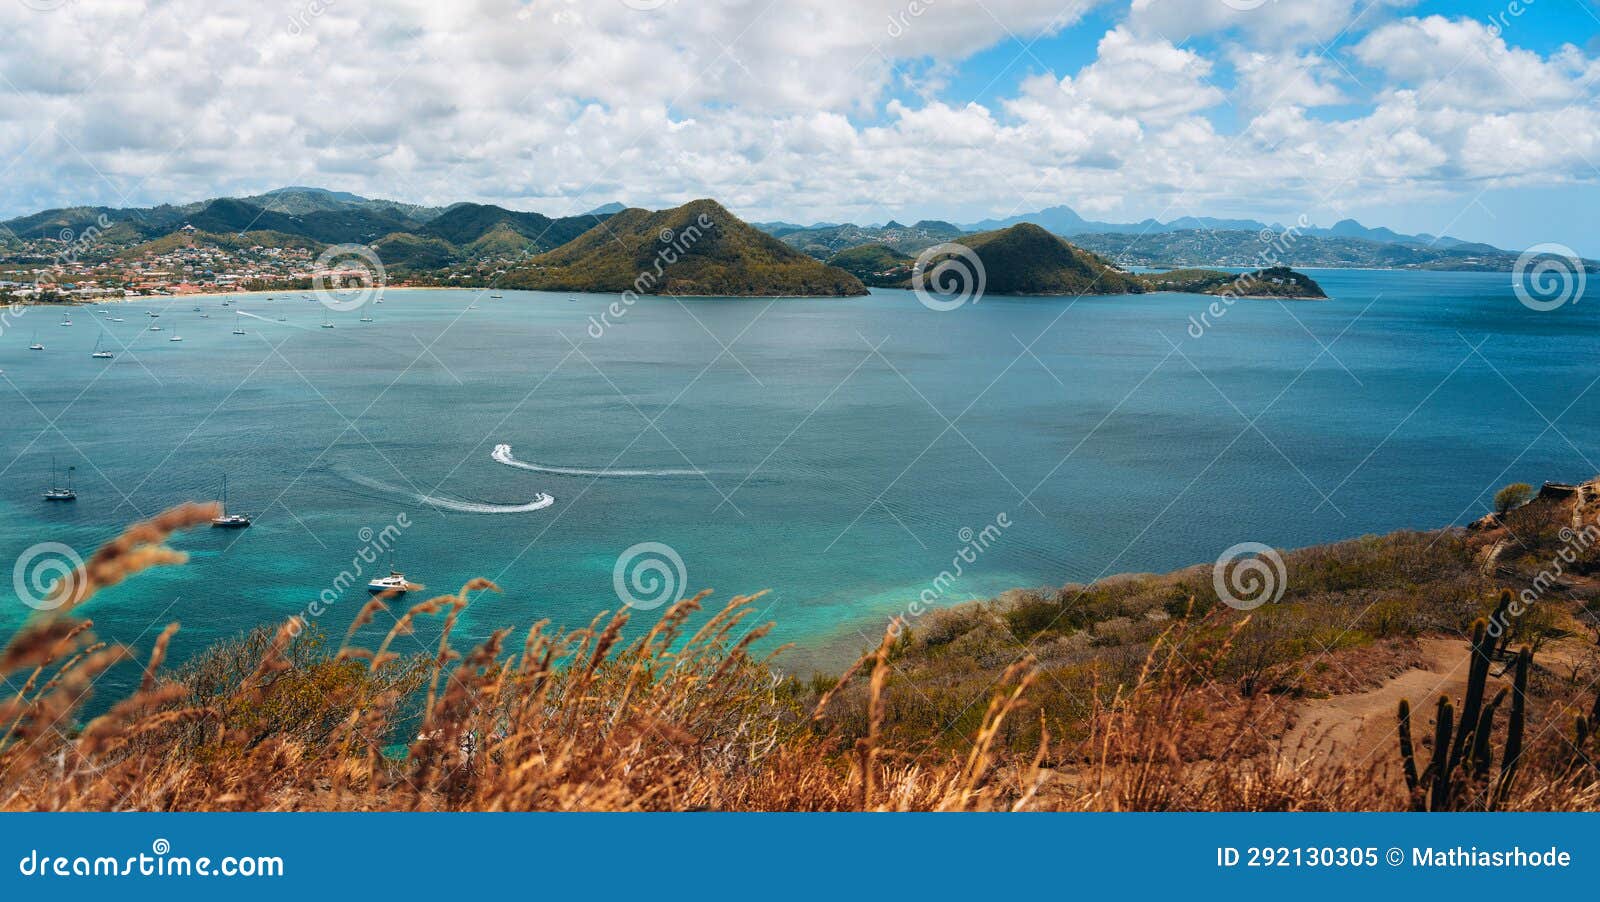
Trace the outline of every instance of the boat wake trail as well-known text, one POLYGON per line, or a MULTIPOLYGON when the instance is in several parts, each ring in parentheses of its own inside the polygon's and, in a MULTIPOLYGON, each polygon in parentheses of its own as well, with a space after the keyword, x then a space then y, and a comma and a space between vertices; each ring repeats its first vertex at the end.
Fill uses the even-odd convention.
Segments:
POLYGON ((547 493, 539 493, 529 502, 522 504, 492 504, 419 493, 382 482, 363 475, 347 471, 340 471, 346 478, 357 484, 386 494, 407 497, 421 504, 443 509, 467 513, 494 514, 524 513, 548 508, 555 503, 555 499, 547 493))
POLYGON ((616 469, 612 468, 598 469, 552 466, 545 465, 519 460, 513 456, 510 444, 503 443, 495 446, 490 456, 498 463, 525 470, 550 474, 587 477, 699 477, 705 475, 704 471, 697 469, 616 469))

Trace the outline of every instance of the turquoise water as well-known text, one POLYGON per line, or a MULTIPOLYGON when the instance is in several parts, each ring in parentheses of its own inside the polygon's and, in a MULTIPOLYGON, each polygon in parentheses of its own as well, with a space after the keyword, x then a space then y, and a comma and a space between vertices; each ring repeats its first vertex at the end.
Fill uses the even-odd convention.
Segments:
MULTIPOLYGON (((761 608, 798 671, 835 662, 918 596, 987 523, 1010 523, 941 595, 942 602, 1206 561, 1240 540, 1292 547, 1368 533, 1464 522, 1481 514, 1500 484, 1592 476, 1600 430, 1595 303, 1535 313, 1516 302, 1505 274, 1318 271, 1330 302, 1239 301, 1197 338, 1190 324, 1213 300, 1175 295, 1066 299, 986 298, 950 312, 928 311, 905 291, 849 300, 641 300, 603 328, 591 325, 614 297, 390 290, 370 325, 342 312, 323 330, 324 308, 300 299, 236 298, 235 307, 256 314, 241 337, 218 297, 79 309, 69 330, 48 310, 13 316, 0 336, 0 559, 7 564, 39 540, 63 541, 86 554, 130 521, 186 499, 213 498, 225 470, 234 507, 258 515, 249 531, 196 530, 175 540, 193 560, 103 592, 88 607, 100 635, 146 648, 166 621, 181 620, 177 657, 221 636, 304 611, 325 589, 338 596, 319 622, 337 637, 366 596, 363 586, 331 588, 374 532, 406 515, 398 550, 407 575, 439 591, 485 575, 506 589, 479 599, 463 617, 464 637, 545 618, 573 627, 618 604, 612 573, 619 554, 639 542, 665 543, 684 561, 687 588, 713 587, 720 596, 771 588, 761 608), (40 502, 52 455, 78 469, 75 505, 40 502), (116 338, 114 362, 88 358, 100 327, 116 338), (499 443, 552 473, 518 468, 492 459, 499 443), (153 307, 164 331, 146 332, 153 307), (35 331, 46 352, 25 350, 35 331)), ((0 582, 0 625, 9 629, 30 612, 12 596, 10 579, 0 582)))

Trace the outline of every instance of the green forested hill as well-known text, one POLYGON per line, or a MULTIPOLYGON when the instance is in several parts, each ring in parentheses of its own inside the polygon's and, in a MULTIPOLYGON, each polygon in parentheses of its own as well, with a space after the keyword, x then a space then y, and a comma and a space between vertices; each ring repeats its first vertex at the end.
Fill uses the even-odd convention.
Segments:
POLYGON ((500 283, 507 287, 550 290, 717 296, 847 296, 867 293, 864 285, 848 272, 822 263, 791 248, 740 220, 713 200, 703 199, 664 211, 626 209, 562 247, 537 257, 507 274, 500 283))

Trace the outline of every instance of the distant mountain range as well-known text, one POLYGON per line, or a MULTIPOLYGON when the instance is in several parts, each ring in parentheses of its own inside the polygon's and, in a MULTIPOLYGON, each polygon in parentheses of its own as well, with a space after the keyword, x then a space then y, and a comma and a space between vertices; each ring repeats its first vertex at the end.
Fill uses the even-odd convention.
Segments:
MULTIPOLYGON (((432 207, 296 185, 260 194, 141 208, 77 207, 48 210, 0 223, 0 263, 23 265, 49 261, 77 236, 95 236, 87 255, 131 260, 198 242, 224 248, 279 247, 315 251, 332 244, 369 244, 396 278, 475 285, 504 277, 503 284, 571 290, 629 291, 642 265, 656 266, 662 247, 648 232, 688 225, 683 216, 710 212, 723 227, 706 242, 671 252, 651 291, 684 294, 854 294, 869 285, 903 285, 913 257, 938 244, 955 241, 970 245, 1020 226, 1030 227, 996 248, 1027 238, 1040 259, 1058 254, 1038 241, 1034 231, 1055 235, 1117 267, 1179 268, 1225 266, 1253 270, 1292 266, 1401 268, 1510 271, 1519 254, 1446 236, 1407 235, 1345 219, 1328 228, 1288 229, 1254 220, 1184 217, 1167 222, 1110 223, 1085 219, 1067 206, 963 225, 940 220, 870 225, 772 222, 748 224, 709 200, 653 213, 613 202, 575 216, 554 217, 475 202, 432 207)), ((1060 287, 1027 276, 1019 293, 1051 293, 1060 287)), ((993 291, 1005 293, 1004 279, 1016 269, 1000 263, 993 291)), ((1059 272, 1062 287, 1074 281, 1059 272)))
MULTIPOLYGON (((1068 206, 1054 206, 1040 211, 999 220, 986 220, 963 227, 969 231, 984 231, 1024 222, 1037 224, 1057 234, 1068 236, 1099 233, 1115 233, 1140 235, 1195 231, 1246 231, 1260 233, 1264 231, 1283 232, 1287 228, 1279 223, 1266 223, 1251 219, 1225 219, 1185 216, 1164 223, 1154 219, 1131 223, 1116 223, 1085 220, 1068 206)), ((1369 228, 1353 219, 1343 219, 1329 228, 1315 227, 1299 228, 1297 233, 1308 236, 1364 239, 1381 243, 1404 243, 1443 249, 1464 246, 1487 251, 1498 250, 1488 245, 1474 244, 1450 237, 1425 234, 1404 235, 1387 228, 1369 228)))
POLYGON ((849 249, 871 244, 914 255, 936 244, 1020 224, 1033 224, 1124 265, 1156 267, 1217 266, 1251 267, 1290 266, 1510 271, 1520 253, 1450 237, 1425 234, 1406 235, 1384 227, 1370 228, 1350 218, 1328 227, 1290 228, 1249 219, 1183 217, 1166 222, 1149 219, 1132 224, 1086 220, 1069 207, 1055 206, 1033 213, 960 225, 927 219, 909 227, 894 221, 878 225, 823 223, 805 226, 779 222, 757 224, 790 246, 824 260, 849 249))
POLYGON ((142 208, 76 207, 49 210, 0 223, 0 252, 29 242, 84 235, 93 228, 97 245, 113 246, 125 255, 142 253, 141 243, 158 241, 189 226, 210 237, 249 235, 257 244, 294 244, 293 239, 307 239, 320 245, 355 243, 374 245, 387 267, 433 269, 483 257, 542 253, 567 242, 624 208, 616 202, 576 216, 554 218, 485 204, 459 203, 444 207, 427 207, 308 187, 288 187, 253 196, 142 208))

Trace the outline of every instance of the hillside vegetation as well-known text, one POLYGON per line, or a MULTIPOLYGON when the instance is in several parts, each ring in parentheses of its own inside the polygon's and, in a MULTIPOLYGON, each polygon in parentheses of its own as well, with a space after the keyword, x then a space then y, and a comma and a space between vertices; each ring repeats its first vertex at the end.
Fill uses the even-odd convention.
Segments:
POLYGON ((1241 297, 1265 297, 1307 299, 1326 298, 1319 284, 1309 277, 1286 267, 1272 267, 1238 274, 1202 269, 1187 269, 1141 274, 1137 277, 1152 291, 1168 291, 1241 297))
MULTIPOLYGON (((1166 291, 1249 297, 1322 298, 1326 296, 1316 282, 1303 274, 1281 267, 1240 274, 1194 269, 1140 275, 1124 271, 1101 256, 1074 245, 1036 225, 1023 222, 1003 229, 963 236, 958 244, 971 252, 983 274, 984 293, 1000 295, 1105 295, 1166 291)), ((912 259, 877 244, 836 254, 831 260, 859 275, 870 284, 907 288, 916 288, 912 259)), ((971 265, 958 250, 933 254, 924 261, 925 285, 938 286, 931 276, 945 261, 970 269, 971 265)))
POLYGON ((844 296, 865 294, 865 286, 848 272, 820 263, 741 221, 713 200, 699 200, 666 211, 625 210, 556 250, 537 256, 506 275, 501 282, 506 287, 557 291, 716 296, 844 296))

